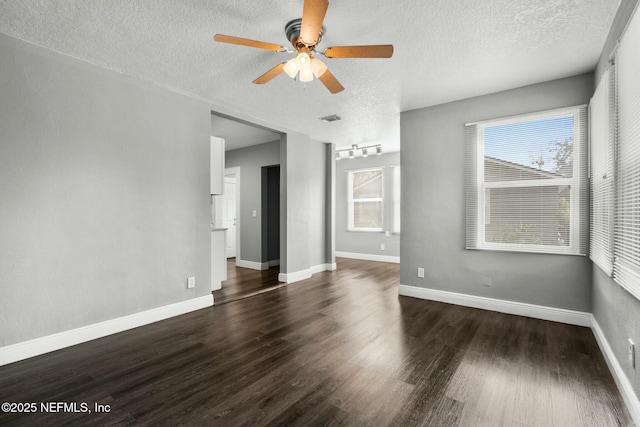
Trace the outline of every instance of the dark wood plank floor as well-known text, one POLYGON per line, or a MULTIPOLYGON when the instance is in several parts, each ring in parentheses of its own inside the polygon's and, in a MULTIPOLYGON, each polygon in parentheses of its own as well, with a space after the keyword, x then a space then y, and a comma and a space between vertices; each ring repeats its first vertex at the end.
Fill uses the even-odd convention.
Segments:
POLYGON ((543 426, 611 426, 632 424, 590 329, 398 296, 398 265, 339 259, 337 271, 315 274, 313 278, 249 298, 209 308, 0 368, 0 402, 71 402, 110 405, 109 413, 48 413, 22 414, 0 413, 1 425, 74 425, 141 424, 238 426, 281 425, 328 425, 543 426))
POLYGON ((227 260, 227 280, 222 282, 222 288, 213 292, 215 304, 219 305, 257 295, 266 292, 285 285, 278 281, 279 267, 273 267, 267 270, 254 270, 235 266, 235 258, 231 258, 227 260))

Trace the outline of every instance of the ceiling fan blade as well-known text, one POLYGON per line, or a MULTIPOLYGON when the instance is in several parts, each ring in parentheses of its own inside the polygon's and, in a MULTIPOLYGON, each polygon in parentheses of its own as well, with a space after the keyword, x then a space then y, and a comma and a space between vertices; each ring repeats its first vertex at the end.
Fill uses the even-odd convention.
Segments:
POLYGON ((283 72, 284 64, 285 66, 286 62, 284 62, 277 65, 259 77, 252 82, 255 84, 264 84, 268 82, 283 72))
POLYGON ((314 45, 317 43, 327 9, 329 4, 329 0, 305 0, 304 2, 300 33, 300 37, 304 43, 310 46, 314 45))
POLYGON ((285 50, 284 47, 276 44, 264 42, 248 39, 232 36, 220 34, 216 34, 214 37, 214 41, 219 42, 240 45, 279 52, 285 50))
POLYGON ((344 88, 331 72, 327 69, 323 74, 318 77, 318 78, 333 95, 344 90, 344 88))
POLYGON ((393 54, 394 49, 392 45, 367 45, 363 46, 344 46, 330 47, 325 50, 324 55, 330 58, 390 58, 393 54))

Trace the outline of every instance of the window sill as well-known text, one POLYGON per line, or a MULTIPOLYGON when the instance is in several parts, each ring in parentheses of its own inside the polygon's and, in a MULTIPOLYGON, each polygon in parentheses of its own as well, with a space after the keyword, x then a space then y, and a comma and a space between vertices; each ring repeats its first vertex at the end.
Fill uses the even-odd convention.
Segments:
POLYGON ((519 249, 513 248, 484 247, 470 248, 468 247, 465 249, 470 250, 486 251, 495 252, 503 252, 518 253, 529 254, 552 255, 557 255, 580 256, 585 257, 586 255, 575 251, 563 250, 551 250, 547 249, 543 250, 538 249, 520 248, 519 249))

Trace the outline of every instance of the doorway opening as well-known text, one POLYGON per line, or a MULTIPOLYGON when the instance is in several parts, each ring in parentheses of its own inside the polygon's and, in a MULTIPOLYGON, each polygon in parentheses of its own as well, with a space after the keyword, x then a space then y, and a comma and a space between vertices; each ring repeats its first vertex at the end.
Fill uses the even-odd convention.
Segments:
MULTIPOLYGON (((222 288, 214 292, 215 305, 219 305, 268 292, 287 285, 278 281, 280 258, 280 165, 261 167, 261 269, 246 268, 237 266, 234 258, 228 257, 227 262, 227 278, 222 283, 222 288)), ((229 193, 232 193, 231 175, 225 174, 225 193, 229 187, 229 193), (228 178, 231 186, 226 187, 228 178)))
POLYGON ((261 233, 262 247, 262 263, 271 268, 280 265, 280 165, 262 167, 261 174, 262 174, 261 181, 262 186, 261 195, 262 201, 261 205, 262 215, 261 233))
POLYGON ((224 177, 222 181, 222 194, 216 197, 216 210, 214 217, 221 219, 215 228, 225 229, 226 242, 219 246, 225 248, 220 259, 226 266, 215 267, 226 272, 225 278, 217 288, 213 288, 215 305, 254 295, 281 285, 278 280, 280 260, 280 149, 282 133, 249 122, 212 111, 211 122, 211 134, 224 139, 224 177))

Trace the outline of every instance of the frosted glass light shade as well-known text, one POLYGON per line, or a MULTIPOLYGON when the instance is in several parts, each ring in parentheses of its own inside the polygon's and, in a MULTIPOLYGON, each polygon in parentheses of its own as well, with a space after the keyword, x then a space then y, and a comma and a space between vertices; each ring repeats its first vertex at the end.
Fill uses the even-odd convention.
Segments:
POLYGON ((308 82, 313 80, 313 74, 311 70, 311 59, 308 53, 304 52, 300 52, 296 58, 296 63, 300 72, 300 76, 299 77, 300 81, 304 82, 308 82))
POLYGON ((311 59, 311 71, 312 69, 314 75, 318 78, 323 75, 326 71, 327 70, 327 66, 320 60, 314 57, 312 58, 311 59))
POLYGON ((300 52, 296 57, 286 62, 283 68, 283 70, 289 77, 294 78, 299 74, 299 80, 303 82, 309 82, 313 80, 314 76, 319 77, 326 73, 327 67, 323 62, 316 58, 311 56, 306 52, 300 52))
POLYGON ((310 66, 310 57, 308 53, 304 52, 300 52, 296 57, 296 62, 299 69, 301 70, 305 68, 310 66))
POLYGON ((300 70, 300 75, 299 80, 302 82, 308 82, 313 80, 313 74, 309 66, 300 70))
POLYGON ((287 62, 283 68, 284 72, 291 78, 295 78, 299 70, 295 57, 287 62))

